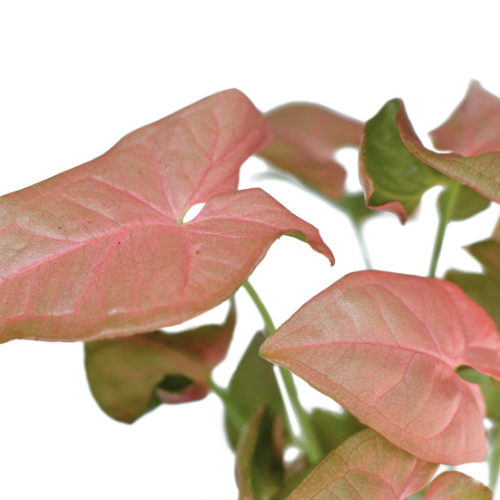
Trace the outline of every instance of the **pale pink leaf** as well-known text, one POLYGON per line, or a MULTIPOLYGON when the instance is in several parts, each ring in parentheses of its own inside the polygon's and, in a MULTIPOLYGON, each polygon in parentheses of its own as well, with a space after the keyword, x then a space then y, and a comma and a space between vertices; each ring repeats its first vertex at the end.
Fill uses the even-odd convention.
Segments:
POLYGON ((456 153, 438 153, 425 148, 416 134, 405 110, 404 104, 402 102, 396 114, 396 121, 400 136, 405 146, 417 159, 439 171, 449 177, 470 187, 488 199, 500 203, 500 152, 494 151, 471 156, 462 156, 456 153))
POLYGON ((435 147, 441 150, 451 151, 467 157, 500 150, 500 98, 483 89, 478 81, 472 81, 466 95, 463 100, 446 122, 430 133, 435 147))
POLYGON ((462 473, 455 471, 449 471, 441 474, 434 479, 430 485, 425 495, 422 500, 491 500, 493 495, 492 491, 481 483, 462 473))
POLYGON ((493 377, 500 378, 500 338, 493 322, 486 312, 455 285, 442 280, 374 271, 364 271, 348 275, 309 301, 264 343, 261 352, 265 358, 291 370, 321 392, 334 399, 357 417, 361 422, 374 429, 396 445, 424 460, 439 463, 457 464, 483 460, 486 452, 485 431, 482 422, 485 411, 484 402, 478 386, 462 380, 454 371, 458 366, 467 365, 493 377))
POLYGON ((103 156, 31 187, 0 198, 0 343, 17 338, 53 340, 86 340, 143 333, 184 321, 214 307, 230 296, 252 272, 276 238, 297 231, 304 234, 311 246, 333 260, 330 250, 325 246, 316 229, 293 215, 271 197, 258 189, 236 192, 239 167, 243 161, 268 143, 270 135, 266 121, 243 94, 233 90, 217 94, 127 136, 103 156), (198 217, 188 223, 180 223, 184 214, 192 205, 209 200, 198 217))
POLYGON ((287 500, 317 500, 321 499, 350 500, 402 500, 426 486, 436 472, 438 465, 421 460, 392 444, 371 429, 367 429, 346 440, 343 444, 328 455, 309 475, 287 500))
POLYGON ((258 154, 275 166, 291 173, 313 188, 332 199, 339 199, 343 192, 346 173, 342 166, 334 160, 333 156, 337 149, 348 145, 356 146, 360 143, 363 125, 358 121, 317 105, 295 103, 283 106, 269 112, 266 116, 275 134, 274 142, 258 154))

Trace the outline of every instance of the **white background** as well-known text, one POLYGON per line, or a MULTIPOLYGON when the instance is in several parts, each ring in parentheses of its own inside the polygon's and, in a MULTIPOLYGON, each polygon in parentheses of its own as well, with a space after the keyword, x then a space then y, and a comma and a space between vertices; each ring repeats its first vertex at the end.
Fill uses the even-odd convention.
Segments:
MULTIPOLYGON (((389 98, 403 97, 417 132, 424 139, 428 131, 442 123, 463 96, 472 77, 489 90, 500 95, 498 17, 500 10, 497 1, 311 1, 140 1, 3 1, 0 5, 0 194, 20 189, 102 154, 125 134, 215 92, 232 87, 240 88, 263 111, 293 100, 317 102, 362 120, 370 119, 389 98)), ((221 421, 222 405, 213 394, 200 403, 163 407, 128 427, 104 416, 89 393, 84 372, 82 344, 13 341, 0 347, 0 498, 9 500, 42 499, 132 499, 226 500, 237 498, 233 457, 226 444, 221 421)), ((318 227, 337 258, 335 268, 300 241, 285 237, 274 245, 251 279, 279 326, 304 302, 348 272, 364 268, 352 230, 343 215, 294 186, 271 181, 259 184, 291 210, 318 227)), ((438 187, 425 194, 418 217, 402 228, 394 215, 382 215, 365 227, 375 268, 426 275, 437 223, 435 208, 438 187)), ((497 206, 465 223, 450 225, 438 271, 441 276, 448 267, 479 271, 479 267, 460 247, 488 236, 499 213, 497 206)), ((238 293, 239 323, 228 359, 215 372, 216 381, 225 386, 245 346, 262 322, 243 291, 238 293)), ((242 188, 256 185, 254 175, 267 169, 259 160, 250 159, 242 170, 242 188)), ((350 172, 348 188, 358 190, 355 155, 349 150, 341 154, 350 172)), ((299 384, 306 406, 331 403, 299 384)), ((487 481, 484 464, 471 468, 478 478, 487 481)), ((223 319, 223 307, 202 321, 223 319)))

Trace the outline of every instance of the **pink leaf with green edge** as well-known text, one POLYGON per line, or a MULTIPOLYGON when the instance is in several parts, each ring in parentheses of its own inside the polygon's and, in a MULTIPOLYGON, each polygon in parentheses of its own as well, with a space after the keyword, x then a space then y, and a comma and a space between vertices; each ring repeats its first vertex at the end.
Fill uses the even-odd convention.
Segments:
POLYGON ((490 152, 468 157, 455 153, 436 153, 424 147, 415 132, 405 110, 404 104, 402 102, 396 114, 396 121, 401 139, 409 152, 417 159, 449 177, 470 187, 489 200, 500 203, 500 152, 490 152))
POLYGON ((350 500, 403 500, 426 485, 436 472, 438 465, 421 460, 392 444, 370 428, 348 439, 324 459, 292 494, 288 500, 317 500, 321 499, 350 500))
POLYGON ((462 473, 455 471, 449 471, 441 474, 433 480, 422 500, 491 500, 493 496, 493 492, 481 483, 462 473))
POLYGON ((445 123, 431 132, 430 134, 436 149, 454 152, 467 157, 500 150, 500 98, 483 89, 478 81, 472 81, 466 95, 463 100, 445 123))
POLYGON ((0 342, 21 338, 52 340, 89 340, 147 332, 184 321, 214 307, 230 296, 252 272, 275 240, 285 234, 301 231, 312 246, 333 261, 333 256, 321 239, 317 230, 292 214, 260 189, 236 192, 239 168, 243 161, 268 143, 270 135, 266 121, 245 96, 234 90, 217 94, 127 136, 103 156, 31 187, 0 198, 0 342), (180 224, 184 214, 193 204, 208 201, 199 216, 188 223, 180 224))
POLYGON ((361 142, 362 124, 358 121, 317 105, 296 103, 283 106, 269 112, 266 116, 275 134, 274 142, 258 154, 273 165, 294 175, 311 187, 327 197, 335 200, 341 197, 343 192, 346 173, 342 166, 333 160, 333 156, 336 150, 342 147, 351 145, 356 147, 361 142))
POLYGON ((482 421, 485 411, 484 402, 478 387, 461 379, 454 371, 458 366, 467 365, 500 380, 500 338, 492 320, 482 308, 466 296, 456 285, 442 280, 374 271, 363 271, 346 276, 308 302, 286 322, 262 345, 261 356, 291 370, 321 392, 337 401, 363 423, 379 432, 391 442, 422 459, 438 463, 458 464, 483 460, 486 453, 486 439, 482 421))
POLYGON ((237 320, 233 302, 225 324, 205 326, 178 334, 168 334, 160 331, 121 338, 101 340, 85 344, 85 365, 90 389, 101 409, 111 417, 122 422, 131 423, 162 402, 172 404, 189 402, 203 399, 209 392, 208 382, 212 369, 225 358, 237 320))

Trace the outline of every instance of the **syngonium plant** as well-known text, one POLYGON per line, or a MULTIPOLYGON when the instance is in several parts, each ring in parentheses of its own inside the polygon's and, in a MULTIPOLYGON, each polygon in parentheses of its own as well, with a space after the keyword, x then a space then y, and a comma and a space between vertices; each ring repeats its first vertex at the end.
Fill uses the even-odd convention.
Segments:
POLYGON ((366 124, 313 104, 289 104, 262 115, 242 92, 230 90, 208 97, 166 118, 132 132, 99 158, 0 199, 0 342, 21 339, 85 342, 85 364, 91 392, 104 412, 118 421, 132 423, 162 404, 181 404, 202 399, 212 390, 224 402, 227 439, 236 456, 236 476, 240 500, 366 499, 491 500, 500 464, 500 229, 496 228, 490 239, 471 245, 467 250, 483 265, 484 273, 472 274, 450 269, 443 280, 434 277, 447 223, 471 217, 500 199, 500 100, 473 82, 464 100, 445 123, 430 134, 438 153, 424 147, 415 133, 400 99, 391 100, 366 124), (276 331, 270 315, 248 279, 275 240, 284 235, 299 237, 334 264, 334 257, 314 227, 292 213, 261 189, 237 190, 241 163, 257 153, 284 179, 295 179, 348 214, 356 228, 368 268, 345 276, 305 304, 276 331), (395 213, 403 223, 412 215, 424 192, 437 184, 444 187, 438 206, 440 221, 428 278, 371 270, 361 234, 361 223, 381 210, 395 213), (225 358, 238 317, 232 295, 243 285, 263 317, 263 332, 248 332, 249 345, 227 388, 218 387, 211 378, 212 369, 225 358), (308 413, 301 406, 291 372, 344 407, 341 414, 318 409, 308 413), (347 145, 360 147, 359 170, 364 193, 346 193, 344 168, 333 158, 336 150, 347 145), (198 316, 227 300, 232 304, 225 322, 175 334, 159 330, 198 316), (440 464, 452 466, 484 460, 488 452, 490 467, 490 488, 453 469, 433 478, 440 464), (283 399, 287 397, 299 423, 300 435, 293 432, 283 399), (284 450, 292 444, 302 451, 292 463, 284 462, 284 450), (201 213, 188 222, 183 220, 190 207, 204 202, 201 213), (483 422, 486 415, 493 424, 487 435, 483 422), (286 394, 282 394, 276 377, 279 372, 286 394))

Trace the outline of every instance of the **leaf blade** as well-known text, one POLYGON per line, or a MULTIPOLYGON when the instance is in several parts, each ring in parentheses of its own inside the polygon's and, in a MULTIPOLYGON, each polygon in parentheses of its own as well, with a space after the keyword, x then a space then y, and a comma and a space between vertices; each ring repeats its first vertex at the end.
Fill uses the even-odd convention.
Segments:
POLYGON ((484 403, 478 387, 461 380, 453 370, 458 366, 469 365, 486 374, 500 378, 500 339, 492 319, 456 286, 439 280, 374 271, 363 271, 346 276, 307 303, 271 337, 264 343, 261 353, 265 358, 289 369, 320 391, 336 400, 363 423, 373 428, 393 443, 423 459, 434 462, 456 464, 483 459, 487 451, 482 421, 484 414, 484 403), (453 345, 448 339, 453 331, 453 345))
POLYGON ((492 491, 481 483, 462 473, 455 471, 449 471, 441 474, 432 481, 423 499, 424 500, 491 500, 493 495, 492 491))

